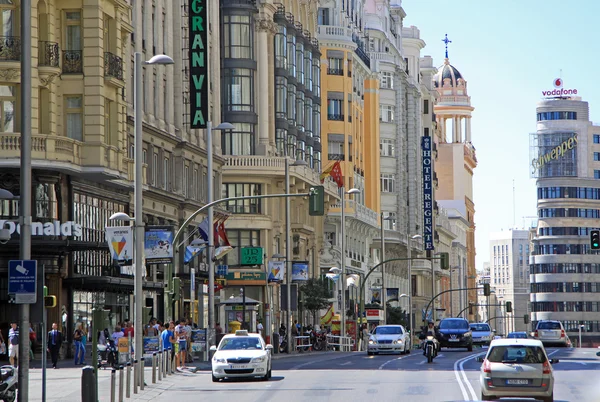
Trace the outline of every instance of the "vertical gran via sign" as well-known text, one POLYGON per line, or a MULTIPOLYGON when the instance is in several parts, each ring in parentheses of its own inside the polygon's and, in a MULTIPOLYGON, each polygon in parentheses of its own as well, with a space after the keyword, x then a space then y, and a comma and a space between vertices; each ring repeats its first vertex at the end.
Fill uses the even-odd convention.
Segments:
POLYGON ((432 178, 433 174, 431 153, 432 147, 432 137, 424 136, 421 143, 422 151, 423 184, 423 191, 424 231, 423 229, 424 247, 425 250, 434 250, 433 235, 433 199, 432 178))
POLYGON ((208 112, 208 91, 207 87, 208 83, 207 77, 208 69, 206 65, 207 61, 207 25, 208 27, 206 0, 189 0, 189 33, 190 31, 189 44, 190 98, 190 108, 191 128, 206 128, 206 119, 208 112))

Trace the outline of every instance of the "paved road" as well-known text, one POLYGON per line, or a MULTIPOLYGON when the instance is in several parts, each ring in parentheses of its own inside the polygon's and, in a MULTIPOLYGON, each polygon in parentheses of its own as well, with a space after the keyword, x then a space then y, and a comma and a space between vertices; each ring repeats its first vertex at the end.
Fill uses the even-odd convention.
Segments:
MULTIPOLYGON (((269 381, 228 381, 212 383, 209 370, 202 370, 195 374, 177 374, 156 385, 150 384, 143 393, 130 400, 176 401, 215 401, 256 402, 275 401, 279 402, 308 401, 312 402, 323 401, 347 402, 354 401, 428 401, 466 401, 479 400, 480 392, 478 381, 480 364, 474 358, 484 352, 480 349, 470 352, 444 349, 432 364, 427 364, 420 351, 404 356, 390 355, 368 356, 364 353, 340 353, 332 352, 277 356, 273 363, 273 378, 269 381)), ((600 360, 592 349, 547 349, 551 357, 560 359, 560 363, 555 366, 555 401, 600 402, 600 360)), ((67 402, 81 400, 78 396, 80 372, 76 369, 49 370, 49 401, 67 402)), ((104 372, 100 381, 101 401, 108 401, 108 372, 104 372)), ((32 388, 39 386, 39 371, 31 373, 32 388)), ((38 394, 32 390, 30 396, 38 394)), ((35 397, 29 400, 40 400, 35 397)))

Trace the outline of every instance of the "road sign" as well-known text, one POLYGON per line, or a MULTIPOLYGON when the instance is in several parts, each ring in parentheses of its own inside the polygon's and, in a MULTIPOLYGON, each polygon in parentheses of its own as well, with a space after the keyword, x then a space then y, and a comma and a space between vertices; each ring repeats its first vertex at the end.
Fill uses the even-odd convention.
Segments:
POLYGON ((263 262, 263 247, 245 247, 241 249, 241 265, 261 265, 263 262))
POLYGON ((37 260, 11 260, 9 263, 9 280, 8 293, 14 296, 16 304, 35 304, 37 299, 37 287, 36 283, 37 279, 37 260))

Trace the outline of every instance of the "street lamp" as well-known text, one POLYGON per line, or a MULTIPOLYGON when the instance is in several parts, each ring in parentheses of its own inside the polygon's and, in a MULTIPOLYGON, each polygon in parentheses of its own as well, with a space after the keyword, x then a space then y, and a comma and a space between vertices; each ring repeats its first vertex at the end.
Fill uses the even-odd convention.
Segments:
MULTIPOLYGON (((214 283, 215 277, 213 256, 214 254, 214 222, 213 207, 209 207, 207 212, 208 234, 207 258, 208 262, 208 303, 209 343, 212 347, 214 338, 211 331, 214 331, 216 319, 215 320, 214 301, 215 296, 214 291, 214 283)), ((213 169, 213 145, 212 130, 230 130, 236 127, 232 124, 225 121, 213 128, 211 121, 207 121, 206 132, 207 138, 206 142, 207 162, 207 203, 213 202, 214 198, 213 169)))
MULTIPOLYGON (((134 298, 134 304, 135 308, 134 321, 135 359, 140 361, 143 355, 142 306, 143 289, 141 272, 142 272, 144 238, 144 230, 142 198, 143 188, 143 136, 142 129, 143 112, 142 108, 143 102, 143 98, 142 69, 143 65, 163 65, 174 64, 173 59, 166 55, 161 54, 153 56, 149 61, 142 61, 142 52, 134 52, 134 162, 135 168, 134 185, 135 245, 134 251, 136 260, 135 265, 134 298)), ((119 218, 113 218, 124 220, 124 215, 119 218)))
POLYGON ((409 287, 408 300, 409 307, 408 305, 408 329, 411 339, 411 346, 412 344, 412 331, 413 327, 412 320, 413 322, 412 307, 412 275, 411 271, 412 267, 412 251, 411 240, 414 240, 422 238, 422 236, 418 234, 411 236, 407 233, 407 250, 409 259, 408 260, 408 283, 409 287))
MULTIPOLYGON (((394 219, 392 216, 384 217, 384 212, 381 212, 381 232, 380 236, 381 242, 381 261, 385 261, 385 234, 384 221, 390 221, 394 219)), ((387 313, 386 298, 385 275, 385 264, 381 265, 382 279, 382 293, 381 298, 383 309, 384 324, 388 323, 387 322, 387 313)))
MULTIPOLYGON (((286 303, 287 301, 286 318, 287 322, 286 329, 288 352, 289 354, 293 349, 291 342, 292 331, 291 327, 292 323, 291 316, 291 290, 292 274, 291 259, 292 255, 291 248, 291 222, 290 197, 285 197, 285 228, 286 248, 285 252, 286 282, 286 303)), ((290 167, 288 155, 288 148, 286 143, 284 161, 285 179, 285 193, 286 195, 290 193, 290 176, 289 169, 290 167)), ((295 160, 291 166, 304 166, 309 165, 303 160, 295 160)))
MULTIPOLYGON (((341 210, 341 277, 344 278, 345 276, 345 265, 346 267, 345 254, 345 194, 352 195, 360 193, 360 190, 356 188, 352 188, 347 191, 348 192, 344 191, 344 187, 342 185, 341 210)), ((341 328, 340 334, 341 338, 346 336, 345 325, 346 310, 345 289, 343 289, 341 296, 341 304, 342 304, 340 313, 341 323, 340 330, 341 328)))

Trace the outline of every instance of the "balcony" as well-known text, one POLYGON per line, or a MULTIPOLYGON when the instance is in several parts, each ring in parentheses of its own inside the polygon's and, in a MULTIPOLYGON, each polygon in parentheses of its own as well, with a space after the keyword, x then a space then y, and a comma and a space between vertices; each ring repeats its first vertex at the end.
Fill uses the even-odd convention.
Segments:
POLYGON ((345 41, 352 42, 352 29, 344 27, 336 26, 321 25, 317 27, 317 37, 320 42, 327 41, 345 41))
POLYGON ((328 120, 337 121, 344 121, 344 115, 342 114, 327 114, 328 120))
POLYGON ((345 154, 328 153, 327 158, 328 156, 328 160, 335 160, 344 161, 345 159, 345 154))
POLYGON ((83 69, 82 50, 64 50, 62 53, 62 70, 63 74, 83 74, 83 69))
POLYGON ((359 44, 355 50, 354 50, 356 54, 363 62, 367 67, 368 68, 370 69, 370 58, 369 56, 363 49, 359 44))
POLYGON ((105 77, 113 77, 119 80, 123 81, 123 60, 119 57, 114 54, 109 52, 104 52, 104 73, 105 77))
POLYGON ((0 61, 21 61, 21 41, 20 37, 10 36, 0 36, 0 61))
POLYGON ((343 69, 333 68, 327 68, 327 73, 328 75, 332 75, 343 76, 344 74, 343 69))
MULTIPOLYGON (((377 212, 370 209, 363 205, 358 203, 354 200, 345 199, 345 215, 347 220, 351 217, 373 227, 379 228, 379 216, 377 212)), ((336 211, 330 213, 330 215, 339 216, 341 215, 341 201, 331 205, 331 209, 335 209, 336 211)))
POLYGON ((58 43, 46 41, 40 41, 38 49, 38 66, 55 67, 59 67, 60 58, 59 47, 58 43))

